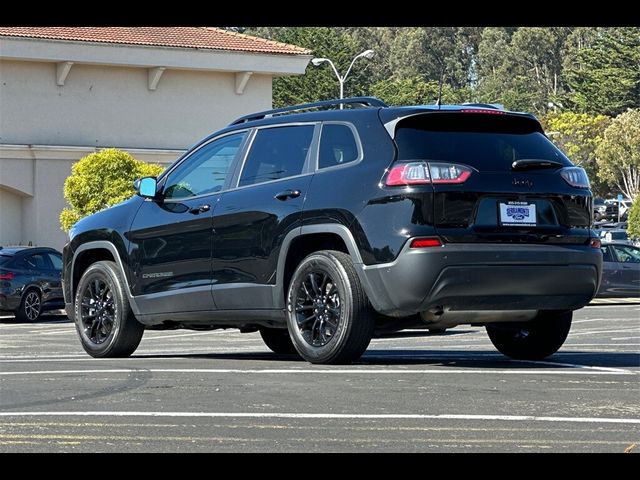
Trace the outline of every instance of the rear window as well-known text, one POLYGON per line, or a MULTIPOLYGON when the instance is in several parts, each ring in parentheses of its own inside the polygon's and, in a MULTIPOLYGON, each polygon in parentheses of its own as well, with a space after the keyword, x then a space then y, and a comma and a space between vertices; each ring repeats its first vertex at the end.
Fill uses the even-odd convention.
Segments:
POLYGON ((409 118, 399 123, 395 139, 398 147, 398 160, 431 160, 465 164, 486 171, 499 171, 510 170, 513 161, 523 159, 534 159, 551 160, 570 166, 571 162, 539 131, 536 123, 529 119, 502 115, 489 115, 456 113, 448 114, 427 114, 409 118))
POLYGON ((0 253, 0 265, 3 265, 9 262, 13 257, 14 256, 6 255, 1 255, 0 253))

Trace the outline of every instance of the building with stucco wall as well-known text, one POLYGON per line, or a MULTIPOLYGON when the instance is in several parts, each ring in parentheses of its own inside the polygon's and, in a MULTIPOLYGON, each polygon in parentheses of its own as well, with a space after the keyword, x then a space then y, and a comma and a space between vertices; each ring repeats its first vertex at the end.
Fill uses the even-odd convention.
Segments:
POLYGON ((74 161, 104 147, 122 148, 141 160, 169 164, 195 142, 241 115, 271 108, 273 76, 303 74, 311 57, 307 50, 295 46, 207 27, 0 27, 0 245, 17 244, 46 245, 61 249, 67 237, 60 228, 59 215, 65 204, 61 189, 74 161))

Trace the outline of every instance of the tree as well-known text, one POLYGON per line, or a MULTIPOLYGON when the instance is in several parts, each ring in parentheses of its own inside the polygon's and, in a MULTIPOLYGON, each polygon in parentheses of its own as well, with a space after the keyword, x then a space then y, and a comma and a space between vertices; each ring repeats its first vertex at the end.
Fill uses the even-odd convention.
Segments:
POLYGON ((605 130, 611 122, 610 118, 602 115, 590 115, 583 113, 563 112, 561 113, 551 113, 542 118, 542 122, 549 137, 573 162, 586 170, 590 180, 593 192, 598 196, 605 197, 609 190, 608 184, 599 177, 595 151, 598 146, 602 141, 605 130))
POLYGON ((628 198, 635 199, 640 193, 640 109, 630 109, 615 118, 604 132, 604 137, 596 149, 596 155, 600 178, 614 183, 628 198))
POLYGON ((640 194, 634 200, 628 216, 628 226, 627 231, 629 238, 636 239, 640 239, 640 194))
POLYGON ((563 56, 567 39, 573 30, 567 27, 522 27, 515 30, 504 28, 490 27, 484 29, 478 49, 478 96, 480 100, 490 102, 498 101, 511 109, 546 113, 550 101, 556 101, 564 91, 562 82, 563 56))
POLYGON ((86 216, 126 200, 134 194, 133 183, 136 179, 147 176, 158 176, 164 168, 159 165, 146 163, 132 157, 129 153, 115 149, 104 149, 97 153, 90 154, 77 161, 72 167, 72 173, 66 180, 64 186, 64 196, 70 206, 62 211, 60 215, 61 226, 64 231, 68 231, 77 221, 86 216))
POLYGON ((567 61, 568 65, 565 76, 569 92, 566 101, 574 110, 591 113, 601 113, 613 116, 623 112, 628 108, 640 108, 640 30, 636 27, 600 28, 595 35, 585 36, 584 41, 570 51, 567 61))
MULTIPOLYGON (((439 83, 436 81, 425 81, 420 77, 417 76, 408 78, 392 80, 383 80, 371 86, 371 93, 375 96, 380 98, 390 105, 413 105, 434 104, 438 97, 439 89, 439 83)), ((469 95, 468 89, 461 89, 455 90, 445 83, 442 89, 442 103, 461 103, 469 100, 464 96, 469 95)))

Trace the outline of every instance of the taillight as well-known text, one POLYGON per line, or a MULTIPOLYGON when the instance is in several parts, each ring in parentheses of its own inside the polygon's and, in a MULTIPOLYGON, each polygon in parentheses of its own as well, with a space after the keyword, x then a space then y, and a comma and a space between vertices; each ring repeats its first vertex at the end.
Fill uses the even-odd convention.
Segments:
POLYGON ((471 175, 472 171, 469 167, 462 165, 449 163, 423 162, 411 162, 398 164, 392 167, 387 176, 386 183, 387 186, 397 186, 427 184, 463 184, 471 175))
POLYGON ((438 247, 443 245, 439 238, 420 238, 412 240, 409 248, 423 248, 438 247))
POLYGON ((12 272, 6 272, 4 273, 0 273, 0 280, 6 280, 10 281, 14 279, 15 278, 15 274, 12 272))
POLYGON ((591 238, 589 242, 589 246, 595 249, 600 249, 601 247, 601 240, 598 238, 594 238, 591 238))
POLYGON ((587 175, 584 169, 577 167, 564 167, 560 172, 560 174, 565 181, 570 185, 574 187, 579 188, 590 189, 590 183, 587 175))

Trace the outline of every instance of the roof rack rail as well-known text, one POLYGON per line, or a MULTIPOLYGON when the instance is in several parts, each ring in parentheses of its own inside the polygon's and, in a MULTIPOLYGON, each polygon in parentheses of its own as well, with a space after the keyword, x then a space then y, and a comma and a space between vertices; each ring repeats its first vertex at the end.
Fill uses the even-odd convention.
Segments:
POLYGON ((504 110, 504 105, 496 103, 491 104, 487 103, 463 103, 462 106, 478 107, 495 109, 496 110, 504 110))
POLYGON ((285 114, 314 109, 319 109, 323 107, 329 107, 341 105, 358 105, 362 107, 387 107, 388 105, 381 100, 375 97, 350 97, 352 98, 327 100, 312 103, 302 104, 281 108, 264 111, 251 114, 239 118, 228 125, 235 125, 248 122, 285 114))

